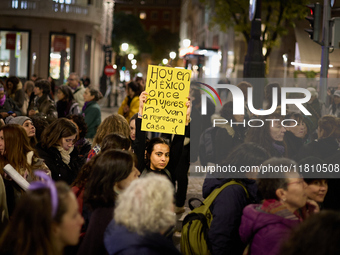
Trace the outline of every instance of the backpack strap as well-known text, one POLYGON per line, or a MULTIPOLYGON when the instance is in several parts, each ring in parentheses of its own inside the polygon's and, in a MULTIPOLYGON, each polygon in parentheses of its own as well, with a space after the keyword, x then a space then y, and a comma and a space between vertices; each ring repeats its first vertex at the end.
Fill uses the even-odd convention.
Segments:
POLYGON ((216 189, 204 200, 204 204, 210 207, 213 202, 215 199, 219 194, 222 190, 231 185, 238 185, 242 186, 245 191, 246 194, 248 199, 249 199, 249 194, 247 190, 244 185, 240 182, 236 181, 234 179, 226 183, 220 187, 216 189))

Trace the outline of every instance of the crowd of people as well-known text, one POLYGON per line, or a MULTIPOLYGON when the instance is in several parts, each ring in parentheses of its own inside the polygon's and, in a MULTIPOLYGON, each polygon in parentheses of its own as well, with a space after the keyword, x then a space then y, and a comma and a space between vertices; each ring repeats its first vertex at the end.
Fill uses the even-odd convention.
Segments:
MULTIPOLYGON (((320 254, 338 254, 339 247, 334 243, 340 232, 338 227, 340 204, 338 197, 340 191, 338 179, 307 175, 293 170, 301 166, 340 165, 340 119, 338 115, 340 104, 340 89, 333 92, 328 109, 319 101, 315 89, 309 88, 313 98, 304 106, 313 114, 307 117, 299 112, 289 112, 286 117, 276 111, 268 116, 253 116, 245 103, 245 116, 233 115, 233 102, 224 103, 218 117, 239 123, 232 126, 227 123, 215 128, 210 139, 210 148, 213 152, 210 158, 195 152, 190 153, 190 143, 195 147, 206 146, 198 136, 210 129, 210 122, 206 116, 200 114, 200 92, 193 87, 185 105, 186 109, 185 134, 169 136, 162 134, 149 140, 147 132, 141 130, 143 109, 149 95, 144 89, 144 80, 139 79, 128 83, 126 87, 126 97, 117 113, 113 113, 102 121, 99 101, 102 97, 101 93, 87 82, 85 87, 76 73, 71 73, 66 84, 52 89, 51 80, 38 78, 23 85, 18 77, 10 77, 0 85, 0 112, 2 121, 0 127, 0 254, 181 254, 172 241, 177 215, 184 212, 188 182, 188 172, 190 161, 199 160, 222 165, 231 165, 239 169, 243 166, 294 166, 285 172, 268 172, 260 177, 251 173, 236 177, 226 174, 211 175, 205 179, 202 192, 204 199, 230 181, 235 181, 241 185, 227 185, 212 202, 210 209, 213 216, 206 240, 211 254, 306 254, 318 249, 317 245, 327 245, 328 251, 320 254), (261 128, 246 128, 240 123, 254 118, 265 123, 261 128), (8 163, 15 169, 16 175, 7 170, 8 163), (319 242, 323 235, 330 238, 324 242, 319 242), (284 119, 289 119, 284 126, 280 123, 284 119), (274 122, 264 121, 264 119, 281 120, 274 122)), ((271 107, 272 99, 268 91, 279 84, 268 84, 264 109, 271 107)), ((251 84, 243 82, 237 86, 245 91, 251 84)), ((208 116, 213 114, 212 105, 208 106, 208 116)))

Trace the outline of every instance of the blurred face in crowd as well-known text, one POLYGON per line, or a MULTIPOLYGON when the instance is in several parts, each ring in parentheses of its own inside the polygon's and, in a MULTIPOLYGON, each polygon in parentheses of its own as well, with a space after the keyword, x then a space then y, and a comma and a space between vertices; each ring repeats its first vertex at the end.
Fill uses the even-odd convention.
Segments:
POLYGON ((63 92, 59 89, 57 93, 58 99, 59 100, 63 100, 65 96, 63 92))
POLYGON ((160 170, 164 169, 167 165, 169 161, 169 156, 170 150, 168 145, 166 144, 155 144, 153 148, 153 150, 150 156, 150 168, 153 170, 160 170))
POLYGON ((321 180, 314 180, 313 182, 309 183, 306 189, 306 191, 308 198, 315 201, 320 203, 323 202, 328 190, 328 185, 327 180, 323 179, 319 179, 321 180))
POLYGON ((40 97, 43 95, 43 90, 38 87, 35 86, 34 89, 34 95, 40 97))
POLYGON ((68 83, 70 87, 74 89, 77 88, 78 84, 79 86, 79 81, 75 75, 71 74, 68 79, 68 83))
POLYGON ((129 124, 130 128, 130 137, 133 142, 135 139, 136 130, 134 129, 136 129, 135 124, 135 120, 134 118, 131 122, 130 120, 130 126, 129 124))
POLYGON ((285 127, 282 126, 280 121, 274 121, 274 124, 271 123, 273 122, 269 122, 270 127, 269 129, 271 138, 275 141, 283 141, 284 137, 284 135, 286 131, 285 127))
POLYGON ((68 137, 62 138, 60 140, 60 145, 63 149, 67 151, 72 147, 73 147, 73 146, 75 142, 76 134, 73 135, 68 137))
POLYGON ((7 84, 7 88, 10 89, 14 88, 13 87, 13 83, 9 81, 7 84))
POLYGON ((283 188, 283 196, 280 198, 283 202, 291 212, 293 212, 298 209, 302 207, 306 204, 307 200, 307 196, 306 191, 307 185, 303 179, 296 173, 296 177, 294 177, 295 175, 291 175, 290 178, 287 178, 287 188, 285 191, 283 188))
POLYGON ((93 95, 91 95, 90 90, 87 88, 84 93, 83 97, 84 97, 85 102, 89 102, 93 100, 95 96, 93 95))
POLYGON ((118 191, 122 191, 126 189, 131 183, 131 182, 139 177, 140 173, 136 167, 134 165, 131 171, 131 172, 127 178, 121 181, 116 183, 115 186, 115 187, 118 191))
POLYGON ((5 149, 5 147, 4 134, 2 130, 0 132, 0 151, 1 155, 4 155, 5 149))
POLYGON ((5 93, 4 91, 0 91, 0 99, 2 99, 4 97, 5 93))
POLYGON ((81 228, 84 222, 83 218, 79 212, 78 208, 78 204, 75 196, 73 192, 69 192, 69 194, 66 198, 67 211, 62 217, 61 223, 55 225, 53 230, 55 243, 61 250, 66 246, 71 245, 75 245, 78 243, 80 234, 81 228))
POLYGON ((23 124, 23 128, 24 128, 27 134, 27 135, 29 138, 35 136, 35 132, 36 130, 31 120, 26 120, 23 124))
POLYGON ((306 134, 307 129, 306 124, 302 121, 300 121, 294 128, 293 125, 295 125, 293 121, 291 124, 291 127, 285 127, 287 131, 292 132, 296 137, 300 138, 304 138, 304 137, 306 134))

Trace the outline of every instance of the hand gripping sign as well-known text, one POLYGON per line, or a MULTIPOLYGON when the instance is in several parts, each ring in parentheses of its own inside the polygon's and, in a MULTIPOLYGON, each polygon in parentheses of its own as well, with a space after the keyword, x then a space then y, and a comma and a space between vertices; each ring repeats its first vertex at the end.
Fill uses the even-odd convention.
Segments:
POLYGON ((187 108, 185 104, 189 95, 191 74, 191 70, 182 69, 159 66, 149 65, 146 84, 146 91, 148 94, 148 98, 144 105, 142 121, 142 130, 145 131, 178 134, 184 135, 185 130, 186 114, 187 108))

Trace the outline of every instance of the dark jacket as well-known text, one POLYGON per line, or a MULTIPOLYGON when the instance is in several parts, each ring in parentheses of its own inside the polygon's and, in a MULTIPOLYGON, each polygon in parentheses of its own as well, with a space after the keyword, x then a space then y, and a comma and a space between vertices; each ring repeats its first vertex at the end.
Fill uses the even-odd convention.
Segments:
POLYGON ((70 157, 71 157, 69 165, 65 164, 62 159, 61 155, 57 148, 53 147, 47 148, 42 148, 41 143, 38 143, 36 147, 38 153, 41 158, 44 159, 45 163, 51 171, 52 175, 52 179, 55 181, 61 180, 65 181, 69 186, 74 181, 79 171, 79 161, 78 152, 76 148, 71 152, 70 157))
POLYGON ((10 114, 10 115, 12 114, 8 112, 16 113, 18 117, 19 116, 21 115, 21 110, 19 108, 11 98, 6 98, 6 100, 3 106, 0 106, 0 112, 5 112, 10 114))
POLYGON ((88 129, 88 131, 86 135, 86 138, 94 138, 95 135, 98 127, 101 123, 101 111, 99 106, 97 102, 95 101, 92 101, 85 103, 86 105, 85 111, 84 108, 82 113, 85 114, 85 121, 87 125, 88 129))
POLYGON ((90 142, 85 138, 82 138, 82 139, 76 142, 75 146, 77 149, 79 154, 80 162, 81 163, 80 168, 86 163, 88 155, 90 151, 92 146, 90 142))
POLYGON ((304 139, 302 138, 297 137, 291 132, 287 131, 284 136, 284 140, 286 144, 287 152, 287 157, 291 159, 296 160, 299 152, 302 147, 304 144, 304 139))
POLYGON ((113 217, 113 206, 108 208, 97 208, 92 212, 88 228, 87 228, 85 236, 79 248, 78 253, 82 255, 89 254, 99 254, 97 255, 103 254, 107 254, 104 244, 104 233, 106 229, 113 217))
POLYGON ((66 117, 70 114, 80 114, 79 107, 78 103, 74 100, 73 101, 69 101, 59 100, 56 105, 57 105, 58 118, 66 117))
POLYGON ((329 137, 313 141, 309 144, 305 145, 301 148, 296 160, 300 160, 310 156, 317 157, 326 161, 327 164, 327 159, 332 157, 337 151, 339 149, 339 145, 335 138, 329 137))
POLYGON ((124 226, 115 224, 114 220, 112 220, 106 230, 104 237, 104 242, 106 249, 110 255, 163 255, 177 255, 181 254, 176 248, 171 241, 166 238, 160 234, 154 233, 141 236, 136 233, 128 231, 128 229, 124 226))
MULTIPOLYGON (((137 169, 141 172, 143 172, 145 168, 149 169, 150 168, 146 166, 144 158, 145 154, 146 140, 146 133, 145 131, 141 131, 141 124, 142 120, 138 117, 136 120, 136 132, 135 147, 135 151, 134 151, 136 155, 138 160, 138 164, 137 169)), ((185 136, 183 135, 175 135, 170 147, 170 157, 168 165, 167 164, 166 169, 170 172, 171 176, 174 174, 176 168, 180 158, 183 148, 183 144, 185 136)), ((190 130, 189 126, 186 126, 185 130, 186 134, 190 130)))
POLYGON ((246 129, 241 125, 230 127, 230 125, 226 123, 229 127, 228 129, 224 128, 218 128, 215 135, 214 140, 214 147, 215 157, 216 161, 212 163, 220 163, 225 159, 226 159, 230 152, 239 145, 243 143, 244 141, 246 129), (230 129, 234 131, 233 135, 229 134, 230 130, 230 129))
POLYGON ((55 106, 54 101, 51 100, 48 95, 45 94, 39 98, 36 96, 30 106, 29 105, 28 111, 35 108, 37 109, 39 113, 42 113, 46 115, 49 123, 53 122, 58 116, 57 115, 57 111, 55 106))
POLYGON ((256 204, 252 204, 244 208, 243 213, 241 225, 239 231, 241 239, 245 244, 251 243, 250 247, 251 255, 260 255, 264 254, 277 255, 279 254, 281 243, 287 239, 292 229, 300 223, 300 220, 295 220, 287 219, 283 217, 277 215, 266 213, 256 209, 258 207, 262 205, 256 204))
MULTIPOLYGON (((211 245, 211 250, 213 255, 217 254, 221 254, 225 255, 229 254, 236 255, 240 254, 241 255, 246 246, 242 243, 238 232, 241 221, 242 212, 245 206, 259 200, 257 193, 257 186, 255 180, 245 179, 241 179, 242 182, 246 188, 249 194, 249 199, 248 199, 244 190, 240 185, 232 185, 225 188, 215 199, 210 208, 213 215, 213 219, 208 234, 208 240, 211 245)), ((215 189, 232 180, 230 179, 226 179, 206 178, 203 185, 203 197, 206 198, 215 189)))

